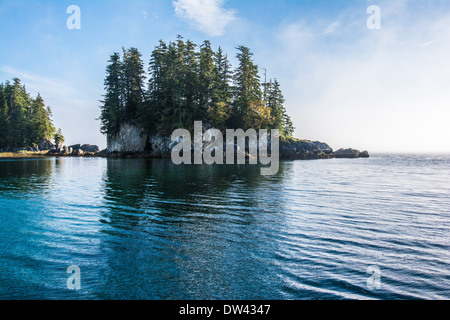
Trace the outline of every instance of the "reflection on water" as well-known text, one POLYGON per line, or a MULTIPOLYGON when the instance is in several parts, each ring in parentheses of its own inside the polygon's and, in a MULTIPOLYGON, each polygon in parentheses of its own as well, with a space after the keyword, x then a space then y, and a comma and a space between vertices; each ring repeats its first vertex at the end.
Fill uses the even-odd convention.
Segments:
POLYGON ((57 299, 234 299, 449 298, 450 258, 449 252, 450 160, 449 156, 393 156, 380 155, 367 159, 282 162, 277 176, 261 177, 259 166, 175 166, 168 160, 133 160, 73 158, 0 161, 0 282, 0 298, 57 299), (80 291, 69 291, 66 286, 69 265, 80 265, 82 282, 80 291), (381 289, 372 291, 366 286, 368 267, 374 265, 381 269, 381 289))
POLYGON ((0 181, 3 181, 0 185, 0 191, 3 195, 16 196, 25 196, 30 193, 40 192, 47 187, 54 167, 55 162, 51 160, 45 160, 41 161, 29 160, 16 161, 12 160, 4 160, 0 162, 0 181))
MULTIPOLYGON (((193 166, 175 167, 170 162, 162 160, 145 161, 137 160, 109 160, 105 189, 105 200, 112 205, 102 221, 113 227, 103 230, 110 235, 106 256, 112 256, 108 261, 112 277, 125 272, 140 289, 132 288, 132 298, 140 298, 151 292, 151 297, 165 299, 179 298, 184 299, 194 298, 219 299, 223 297, 239 298, 250 294, 254 299, 274 298, 271 288, 280 284, 280 279, 274 271, 264 234, 259 233, 258 225, 265 224, 274 228, 277 221, 265 221, 264 212, 272 209, 283 210, 279 205, 258 194, 261 188, 270 193, 271 180, 261 176, 259 167, 193 166)), ((113 293, 115 298, 120 298, 120 292, 113 293)), ((283 175, 272 178, 279 182, 283 175)))

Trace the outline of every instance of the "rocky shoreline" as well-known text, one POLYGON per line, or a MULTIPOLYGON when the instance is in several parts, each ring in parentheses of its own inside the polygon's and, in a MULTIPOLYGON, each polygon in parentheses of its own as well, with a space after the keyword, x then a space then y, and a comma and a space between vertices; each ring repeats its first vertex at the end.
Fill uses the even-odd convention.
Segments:
MULTIPOLYGON (((68 147, 65 146, 60 149, 53 149, 46 151, 37 151, 26 149, 22 149, 18 151, 8 152, 0 149, 0 158, 19 158, 42 157, 92 157, 115 158, 147 158, 151 159, 160 158, 170 158, 171 154, 169 150, 166 152, 154 152, 116 151, 110 152, 106 149, 100 151, 96 145, 76 145, 68 147)), ((340 159, 347 158, 345 159, 370 158, 368 151, 361 151, 353 149, 342 149, 334 151, 325 143, 314 141, 302 141, 293 143, 280 143, 280 159, 285 160, 307 160, 330 159, 336 158, 340 159)))
POLYGON ((82 145, 79 144, 70 146, 59 146, 53 145, 49 140, 45 140, 38 145, 33 147, 23 148, 0 148, 0 157, 5 158, 22 158, 20 157, 27 158, 35 156, 39 157, 60 156, 75 156, 79 157, 84 156, 88 157, 103 156, 107 155, 105 151, 100 151, 99 147, 95 145, 86 144, 82 145))
MULTIPOLYGON (((340 149, 335 151, 326 143, 316 141, 289 139, 289 140, 280 140, 280 147, 279 151, 281 160, 301 160, 338 159, 344 159, 370 158, 368 151, 361 151, 349 148, 350 149, 340 149)), ((169 138, 156 137, 152 137, 147 144, 148 149, 143 151, 139 150, 124 150, 122 149, 118 151, 114 150, 111 151, 107 149, 99 152, 99 156, 114 158, 170 158, 173 145, 169 138)), ((226 150, 226 145, 224 145, 224 150, 226 150)), ((205 143, 204 148, 208 145, 205 143)))
MULTIPOLYGON (((104 156, 116 158, 132 158, 136 157, 143 158, 170 158, 172 149, 175 143, 171 141, 170 137, 163 137, 159 135, 150 136, 146 136, 142 130, 135 126, 128 124, 123 124, 118 134, 114 136, 108 136, 107 140, 108 148, 102 152, 104 156)), ((371 157, 367 151, 361 151, 353 149, 340 149, 335 151, 327 144, 322 142, 306 140, 301 140, 293 138, 281 138, 279 153, 281 159, 288 160, 310 160, 340 158, 366 158, 371 157)), ((222 150, 226 150, 226 144, 222 150)), ((204 143, 205 148, 208 143, 204 143)))
MULTIPOLYGON (((34 154, 39 156, 88 157, 131 158, 170 158, 172 149, 177 144, 171 141, 171 137, 163 137, 159 135, 151 136, 145 136, 140 129, 131 125, 123 125, 120 131, 116 136, 108 137, 107 141, 108 145, 107 149, 100 151, 99 147, 95 145, 85 144, 80 144, 68 146, 56 146, 47 140, 32 148, 14 149, 6 148, 0 148, 0 154, 7 152, 15 154, 11 158, 17 158, 21 155, 28 158, 34 154)), ((301 140, 293 138, 281 138, 279 152, 281 160, 308 160, 341 158, 351 159, 371 157, 367 151, 361 151, 353 149, 340 149, 335 151, 327 144, 322 142, 306 140, 301 140)), ((225 144, 223 150, 227 150, 225 144)), ((208 143, 204 143, 205 148, 208 143)))

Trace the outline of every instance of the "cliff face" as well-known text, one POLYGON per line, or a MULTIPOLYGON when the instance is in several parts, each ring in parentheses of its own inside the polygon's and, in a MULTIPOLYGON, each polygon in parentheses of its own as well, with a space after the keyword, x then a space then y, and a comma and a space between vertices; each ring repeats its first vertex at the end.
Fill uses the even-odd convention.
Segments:
POLYGON ((124 153, 126 152, 133 153, 145 152, 148 137, 145 135, 141 129, 135 126, 128 124, 123 124, 120 129, 117 135, 107 137, 107 153, 124 153))
POLYGON ((111 155, 115 154, 116 156, 135 154, 151 157, 170 157, 172 148, 176 143, 173 144, 170 137, 162 137, 158 135, 153 136, 149 136, 144 133, 142 129, 130 124, 123 124, 120 129, 118 134, 114 136, 107 136, 107 147, 106 152, 111 155))
MULTIPOLYGON (((171 158, 171 151, 177 143, 172 142, 170 137, 163 137, 158 135, 152 136, 145 135, 141 129, 133 125, 127 124, 123 124, 118 134, 114 136, 108 136, 107 141, 107 154, 111 156, 126 156, 135 155, 144 157, 171 158)), ((367 151, 360 153, 359 151, 353 152, 348 152, 344 153, 340 150, 335 153, 331 147, 326 143, 315 141, 282 138, 280 141, 280 158, 285 159, 301 159, 305 160, 314 159, 328 159, 337 157, 342 158, 350 158, 369 157, 367 151)), ((226 144, 223 149, 226 150, 226 144)))

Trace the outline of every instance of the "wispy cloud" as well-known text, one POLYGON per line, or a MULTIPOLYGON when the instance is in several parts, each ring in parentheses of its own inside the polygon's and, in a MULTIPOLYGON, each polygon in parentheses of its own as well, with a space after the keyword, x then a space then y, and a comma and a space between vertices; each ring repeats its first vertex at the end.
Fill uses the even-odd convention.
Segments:
POLYGON ((224 8, 225 0, 178 0, 173 2, 176 15, 189 23, 193 27, 211 36, 221 36, 225 34, 226 27, 233 21, 236 19, 236 10, 224 8))
POLYGON ((59 80, 57 80, 37 75, 24 70, 22 70, 8 66, 1 66, 0 69, 1 72, 11 75, 11 77, 17 77, 25 84, 27 88, 34 92, 39 92, 44 88, 51 89, 51 92, 58 96, 64 96, 76 94, 74 90, 59 80))
POLYGON ((340 23, 338 22, 334 22, 330 24, 329 24, 324 31, 324 34, 330 34, 336 31, 336 30, 340 25, 340 23))

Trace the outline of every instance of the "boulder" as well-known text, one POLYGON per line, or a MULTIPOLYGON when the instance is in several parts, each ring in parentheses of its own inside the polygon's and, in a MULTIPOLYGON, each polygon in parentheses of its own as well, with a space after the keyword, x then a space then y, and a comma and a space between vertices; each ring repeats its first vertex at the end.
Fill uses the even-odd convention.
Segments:
POLYGON ((72 148, 65 146, 63 146, 60 151, 60 153, 64 155, 68 155, 72 154, 72 148))
POLYGON ((361 152, 358 150, 353 149, 349 148, 350 149, 340 149, 335 152, 334 153, 335 158, 345 158, 349 159, 362 158, 367 158, 369 157, 369 153, 366 151, 361 152))
POLYGON ((92 153, 96 153, 100 151, 98 146, 96 145, 85 144, 80 147, 80 148, 83 152, 92 153))
POLYGON ((96 153, 100 151, 98 146, 96 145, 85 144, 81 145, 82 144, 75 144, 77 145, 73 145, 69 146, 69 149, 73 149, 71 153, 78 154, 78 151, 80 150, 84 153, 82 154, 89 153, 96 153))
POLYGON ((76 149, 73 150, 72 155, 77 156, 82 156, 84 155, 84 151, 82 149, 78 148, 79 149, 74 150, 76 149))
POLYGON ((79 144, 75 144, 77 145, 73 145, 69 146, 70 149, 71 147, 73 151, 79 151, 77 150, 81 149, 81 145, 79 144))
POLYGON ((280 139, 280 157, 287 159, 324 159, 333 157, 333 150, 330 146, 325 143, 316 141, 304 140, 300 140, 292 138, 285 139, 280 139))
POLYGON ((364 151, 360 153, 360 157, 363 158, 369 158, 370 156, 368 151, 364 151))

